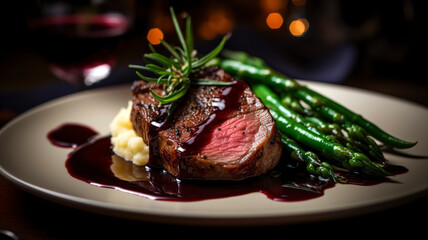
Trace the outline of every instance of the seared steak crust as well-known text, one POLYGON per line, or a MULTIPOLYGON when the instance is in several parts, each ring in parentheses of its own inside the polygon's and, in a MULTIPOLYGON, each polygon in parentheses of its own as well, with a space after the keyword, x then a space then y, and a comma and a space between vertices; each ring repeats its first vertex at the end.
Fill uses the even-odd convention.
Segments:
MULTIPOLYGON (((197 179, 219 179, 223 180, 240 179, 262 174, 273 168, 278 163, 281 153, 281 146, 280 139, 273 120, 268 110, 244 82, 237 81, 231 86, 192 86, 187 95, 181 100, 169 115, 171 105, 162 105, 151 95, 149 88, 160 95, 164 94, 162 85, 137 81, 133 85, 132 89, 133 97, 133 106, 131 114, 131 120, 136 132, 150 148, 150 158, 149 165, 163 168, 169 173, 180 178, 197 179)), ((193 77, 219 80, 230 82, 235 81, 223 70, 217 67, 205 69, 193 77)))

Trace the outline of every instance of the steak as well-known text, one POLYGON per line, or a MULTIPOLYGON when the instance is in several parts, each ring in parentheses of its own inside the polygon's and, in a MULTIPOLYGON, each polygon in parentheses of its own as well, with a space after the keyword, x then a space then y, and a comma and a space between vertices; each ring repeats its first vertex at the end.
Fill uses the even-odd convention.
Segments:
POLYGON ((235 180, 263 174, 277 165, 281 154, 281 144, 278 132, 269 111, 254 94, 246 83, 232 78, 223 69, 216 67, 209 67, 193 75, 193 77, 223 81, 234 83, 227 86, 192 86, 183 98, 172 104, 161 104, 151 95, 149 88, 159 95, 164 95, 164 85, 135 81, 132 87, 133 103, 131 114, 131 121, 136 132, 149 147, 150 157, 149 166, 162 168, 178 178, 187 179, 235 180))

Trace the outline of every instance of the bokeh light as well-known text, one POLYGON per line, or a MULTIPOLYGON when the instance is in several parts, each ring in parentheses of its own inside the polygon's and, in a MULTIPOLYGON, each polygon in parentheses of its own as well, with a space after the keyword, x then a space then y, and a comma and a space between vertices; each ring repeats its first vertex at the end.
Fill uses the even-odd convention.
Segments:
POLYGON ((278 29, 282 26, 283 22, 283 19, 280 13, 274 12, 275 13, 270 13, 266 19, 266 22, 269 27, 269 28, 274 29, 278 29))
POLYGON ((151 29, 150 29, 147 35, 147 38, 149 42, 153 45, 157 45, 161 43, 161 41, 164 37, 164 35, 162 31, 158 28, 153 28, 151 29))
POLYGON ((289 28, 290 33, 294 36, 299 37, 303 36, 305 34, 309 27, 309 22, 304 18, 299 18, 301 19, 294 20, 290 23, 289 28))

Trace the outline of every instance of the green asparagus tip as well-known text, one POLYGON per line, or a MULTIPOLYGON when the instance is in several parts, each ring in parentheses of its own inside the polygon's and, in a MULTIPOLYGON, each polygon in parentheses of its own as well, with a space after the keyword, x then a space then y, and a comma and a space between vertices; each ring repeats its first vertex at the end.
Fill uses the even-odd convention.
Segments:
POLYGON ((363 173, 370 175, 379 176, 391 176, 395 175, 391 173, 382 168, 381 166, 374 162, 373 162, 363 154, 359 153, 354 153, 354 157, 353 158, 349 160, 349 165, 357 169, 361 169, 363 173))
POLYGON ((414 146, 418 143, 418 141, 412 142, 402 141, 400 146, 398 143, 396 146, 392 146, 396 148, 405 149, 410 148, 414 146))
POLYGON ((333 170, 332 169, 321 166, 319 168, 318 166, 318 171, 321 176, 328 179, 332 179, 334 182, 338 182, 337 181, 336 175, 335 175, 333 170))

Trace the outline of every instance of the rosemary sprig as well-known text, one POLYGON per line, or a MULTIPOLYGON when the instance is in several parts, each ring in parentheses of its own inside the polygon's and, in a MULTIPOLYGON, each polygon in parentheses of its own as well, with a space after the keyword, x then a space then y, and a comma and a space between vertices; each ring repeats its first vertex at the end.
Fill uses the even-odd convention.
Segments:
POLYGON ((171 55, 170 58, 156 52, 153 46, 149 45, 152 52, 144 54, 144 58, 147 63, 145 66, 130 64, 129 68, 137 69, 136 73, 138 77, 145 81, 161 84, 165 84, 165 90, 166 96, 159 96, 154 91, 150 90, 153 96, 162 104, 167 104, 177 100, 184 96, 188 91, 191 85, 231 85, 233 82, 226 82, 207 79, 200 79, 192 78, 191 74, 196 72, 208 65, 210 61, 214 59, 219 54, 223 48, 225 43, 231 34, 224 36, 218 46, 206 55, 200 58, 197 57, 197 52, 193 47, 193 36, 191 24, 191 19, 189 15, 186 16, 185 39, 181 30, 175 12, 171 6, 170 11, 173 24, 180 42, 181 46, 173 46, 161 39, 161 43, 171 55), (147 77, 137 70, 149 71, 159 76, 157 77, 147 77))

